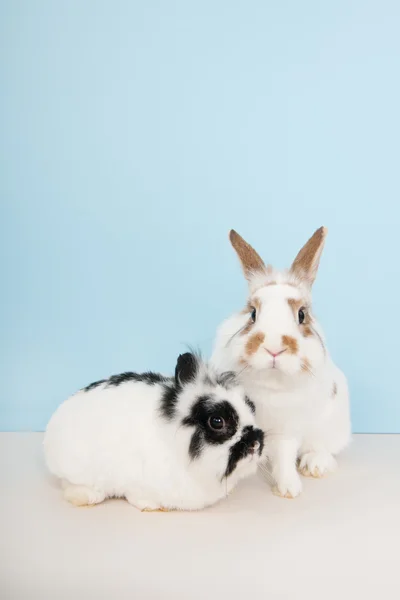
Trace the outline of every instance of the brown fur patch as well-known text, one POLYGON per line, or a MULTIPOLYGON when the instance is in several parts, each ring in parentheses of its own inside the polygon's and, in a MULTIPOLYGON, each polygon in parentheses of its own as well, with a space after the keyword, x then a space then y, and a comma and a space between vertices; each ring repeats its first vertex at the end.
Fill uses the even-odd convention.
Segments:
POLYGON ((241 314, 246 314, 251 313, 251 312, 255 307, 256 311, 259 311, 261 304, 260 300, 257 298, 250 298, 247 303, 245 308, 241 311, 243 313, 241 314))
POLYGON ((250 303, 251 302, 248 302, 244 309, 241 312, 241 314, 247 314, 251 312, 252 307, 250 303))
POLYGON ((337 385, 335 381, 333 384, 332 392, 332 396, 334 399, 337 394, 337 385))
POLYGON ((298 351, 298 343, 296 339, 290 336, 284 335, 282 337, 282 344, 287 350, 290 354, 296 354, 298 351))
MULTIPOLYGON (((252 311, 255 307, 257 313, 259 312, 261 304, 260 300, 257 298, 253 298, 249 299, 247 304, 245 308, 241 312, 241 314, 251 314, 252 311)), ((244 327, 240 333, 240 335, 244 335, 248 333, 252 328, 254 324, 250 316, 249 320, 245 327, 244 327)))
POLYGON ((264 341, 265 339, 265 334, 261 332, 258 332, 251 335, 246 344, 246 353, 249 355, 254 354, 259 348, 264 341))
POLYGON ((292 309, 293 315, 298 324, 298 313, 301 308, 304 310, 305 318, 302 324, 299 324, 300 330, 304 337, 309 337, 315 334, 311 327, 312 318, 311 317, 308 309, 304 305, 304 300, 300 299, 289 298, 287 301, 291 309, 292 309))
POLYGON ((309 337, 313 335, 314 335, 313 331, 309 325, 305 325, 301 330, 304 337, 309 337))
POLYGON ((311 284, 314 282, 318 268, 321 254, 322 252, 327 232, 327 228, 321 227, 316 231, 299 252, 294 261, 291 267, 292 272, 301 279, 306 279, 311 284))
POLYGON ((278 285, 277 284, 277 282, 275 281, 268 281, 270 282, 266 283, 265 287, 270 286, 278 285))
POLYGON ((301 368, 303 372, 309 373, 311 369, 311 364, 308 358, 304 357, 301 362, 301 368))
POLYGON ((299 309, 301 308, 303 304, 302 300, 291 298, 290 297, 287 301, 290 307, 291 308, 296 319, 297 321, 297 317, 299 309))
POLYGON ((255 250, 235 231, 231 230, 229 235, 230 241, 238 256, 242 266, 245 277, 249 280, 254 273, 260 272, 267 272, 266 266, 261 258, 255 250))

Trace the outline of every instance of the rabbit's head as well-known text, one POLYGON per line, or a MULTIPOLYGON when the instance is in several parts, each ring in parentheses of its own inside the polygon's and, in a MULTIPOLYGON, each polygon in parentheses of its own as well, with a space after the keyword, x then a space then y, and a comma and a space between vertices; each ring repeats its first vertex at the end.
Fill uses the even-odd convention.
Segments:
POLYGON ((326 235, 326 228, 319 228, 300 251, 289 269, 285 271, 278 271, 266 265, 254 249, 235 231, 230 231, 230 240, 240 260, 244 273, 249 285, 249 295, 247 304, 243 311, 225 322, 220 329, 214 354, 218 354, 219 363, 224 364, 224 354, 229 358, 227 362, 231 368, 233 363, 237 371, 244 370, 253 376, 269 382, 272 386, 286 384, 298 377, 312 377, 315 370, 325 357, 325 349, 322 333, 312 312, 311 299, 311 290, 317 271, 326 235))
POLYGON ((256 425, 254 404, 245 394, 234 373, 230 372, 218 372, 194 353, 186 353, 178 357, 174 378, 166 387, 160 408, 161 415, 167 422, 174 423, 178 430, 175 440, 181 447, 183 459, 200 480, 209 480, 222 485, 225 480, 229 487, 242 478, 255 472, 263 451, 264 443, 264 433, 256 425))

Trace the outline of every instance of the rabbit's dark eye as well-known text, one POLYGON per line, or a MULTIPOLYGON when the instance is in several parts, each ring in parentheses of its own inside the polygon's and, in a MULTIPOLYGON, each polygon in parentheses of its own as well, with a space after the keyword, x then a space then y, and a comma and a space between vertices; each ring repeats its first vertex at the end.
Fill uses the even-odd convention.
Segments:
POLYGON ((253 308, 251 314, 251 319, 253 323, 256 321, 256 310, 257 309, 253 308))
POLYGON ((298 316, 299 324, 302 324, 304 322, 305 318, 305 314, 304 309, 300 309, 298 312, 298 316))
POLYGON ((218 416, 213 416, 208 419, 208 424, 211 429, 215 431, 220 431, 224 429, 225 427, 225 421, 222 417, 218 416))

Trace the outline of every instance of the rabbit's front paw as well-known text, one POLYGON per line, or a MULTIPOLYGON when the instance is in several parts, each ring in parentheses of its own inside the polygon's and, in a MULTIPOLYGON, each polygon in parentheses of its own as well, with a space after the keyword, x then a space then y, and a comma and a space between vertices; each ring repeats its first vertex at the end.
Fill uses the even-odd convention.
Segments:
POLYGON ((106 498, 104 493, 82 485, 64 484, 64 498, 69 502, 75 506, 92 506, 100 503, 106 498))
POLYGON ((154 501, 149 500, 145 497, 139 497, 134 494, 127 494, 126 497, 127 501, 133 506, 142 512, 154 512, 163 511, 163 510, 159 503, 154 501))
POLYGON ((301 493, 302 489, 302 485, 301 480, 299 476, 295 470, 294 472, 289 475, 276 477, 276 482, 273 488, 273 492, 274 494, 284 498, 292 499, 296 497, 301 493))
POLYGON ((337 467, 337 463, 334 457, 327 452, 307 452, 301 456, 298 468, 301 474, 309 477, 320 478, 327 474, 335 471, 337 467))

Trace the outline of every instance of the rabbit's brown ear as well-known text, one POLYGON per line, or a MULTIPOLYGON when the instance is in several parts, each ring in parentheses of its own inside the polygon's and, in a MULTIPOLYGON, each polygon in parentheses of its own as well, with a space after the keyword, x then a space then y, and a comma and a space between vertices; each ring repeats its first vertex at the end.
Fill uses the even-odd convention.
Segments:
POLYGON ((312 286, 316 276, 327 233, 327 229, 324 227, 320 227, 313 235, 302 248, 296 257, 291 267, 292 272, 301 279, 305 280, 312 286))
POLYGON ((229 239, 239 258, 242 266, 245 277, 249 281, 253 275, 262 272, 266 272, 266 267, 263 261, 256 251, 235 231, 231 230, 229 234, 229 239))

